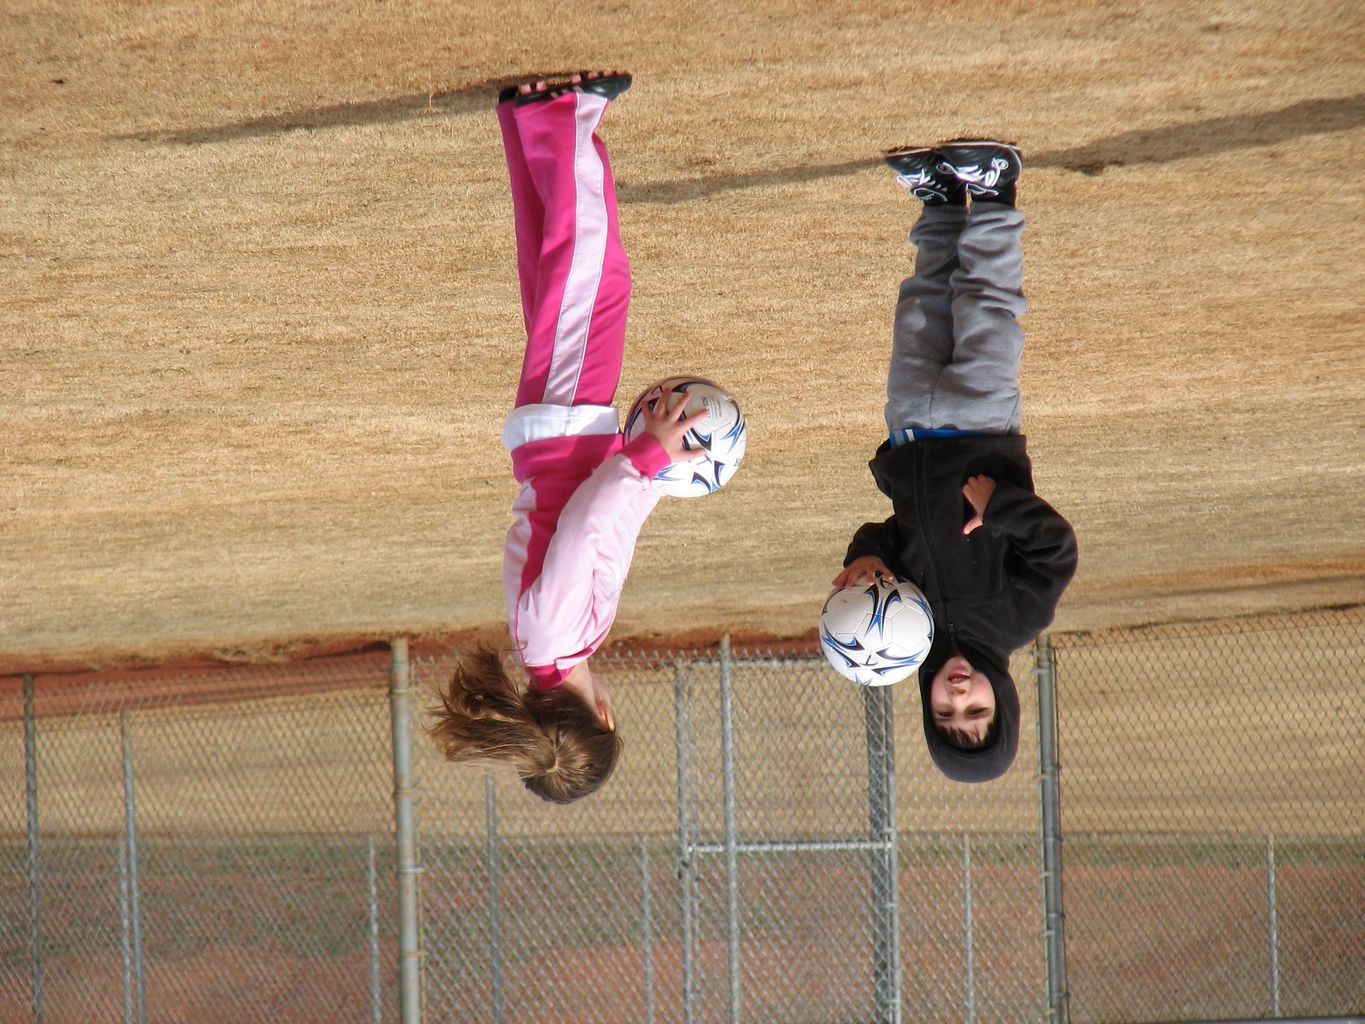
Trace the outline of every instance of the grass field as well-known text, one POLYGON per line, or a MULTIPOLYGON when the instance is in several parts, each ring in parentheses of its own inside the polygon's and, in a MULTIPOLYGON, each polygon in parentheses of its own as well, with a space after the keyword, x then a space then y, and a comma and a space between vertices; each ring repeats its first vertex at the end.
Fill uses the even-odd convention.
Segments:
POLYGON ((877 442, 892 299, 912 255, 904 239, 915 209, 875 160, 880 146, 982 131, 1017 137, 1027 157, 1025 421, 1040 491, 1075 523, 1083 555, 1058 625, 1085 627, 1360 600, 1365 590, 1362 308, 1365 285, 1365 14, 1346 0, 1259 2, 1198 8, 1179 3, 621 3, 595 8, 517 3, 73 3, 16 0, 0 21, 0 387, 9 398, 0 409, 0 671, 206 653, 251 659, 407 632, 433 635, 498 624, 500 543, 514 489, 497 435, 515 383, 520 341, 510 207, 491 102, 499 85, 520 74, 602 64, 631 67, 638 81, 606 119, 635 284, 621 402, 658 376, 689 369, 719 378, 742 399, 752 430, 749 460, 727 490, 703 503, 664 502, 643 532, 616 635, 806 631, 854 527, 887 511, 863 465, 877 442))

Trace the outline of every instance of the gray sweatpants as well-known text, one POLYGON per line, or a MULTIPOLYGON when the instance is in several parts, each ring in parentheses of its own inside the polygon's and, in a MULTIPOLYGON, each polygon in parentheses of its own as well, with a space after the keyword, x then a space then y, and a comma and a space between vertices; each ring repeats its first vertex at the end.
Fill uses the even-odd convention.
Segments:
POLYGON ((969 208, 957 206, 927 206, 909 235, 917 250, 914 274, 901 284, 896 312, 885 411, 888 429, 924 428, 969 430, 996 433, 1018 432, 1022 421, 1018 375, 1024 335, 1018 320, 1027 306, 1022 293, 1022 212, 999 204, 974 204, 969 208))

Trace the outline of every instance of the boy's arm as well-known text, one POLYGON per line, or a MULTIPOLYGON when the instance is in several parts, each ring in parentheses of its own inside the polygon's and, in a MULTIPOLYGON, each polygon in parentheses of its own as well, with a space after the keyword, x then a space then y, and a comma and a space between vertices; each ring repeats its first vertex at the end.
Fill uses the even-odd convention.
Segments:
POLYGON ((1034 492, 1007 481, 997 481, 982 515, 982 527, 1009 540, 1012 549, 1022 564, 1023 571, 1016 574, 1010 585, 1025 601, 1026 623, 1035 635, 1050 624, 1060 597, 1074 575, 1077 566, 1078 552, 1074 531, 1067 520, 1034 492))
POLYGON ((858 529, 848 547, 843 565, 847 566, 859 558, 867 556, 876 557, 889 567, 897 564, 902 546, 899 529, 895 515, 880 523, 867 523, 858 529))

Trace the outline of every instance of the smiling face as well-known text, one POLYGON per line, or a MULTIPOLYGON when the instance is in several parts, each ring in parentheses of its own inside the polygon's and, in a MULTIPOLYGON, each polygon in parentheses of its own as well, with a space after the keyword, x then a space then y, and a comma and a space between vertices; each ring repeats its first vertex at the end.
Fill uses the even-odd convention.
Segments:
POLYGON ((936 672, 929 689, 929 699, 931 719, 936 728, 958 746, 968 748, 982 745, 996 714, 995 694, 988 678, 960 655, 954 655, 936 672))

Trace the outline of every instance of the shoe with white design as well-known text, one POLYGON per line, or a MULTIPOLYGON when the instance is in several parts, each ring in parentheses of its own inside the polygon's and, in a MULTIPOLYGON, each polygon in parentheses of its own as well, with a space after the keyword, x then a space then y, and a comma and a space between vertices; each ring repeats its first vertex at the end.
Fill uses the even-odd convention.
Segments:
POLYGON ((1017 180, 1022 168, 1021 152, 1015 144, 1002 141, 964 138, 939 143, 937 150, 941 158, 936 168, 939 174, 952 177, 962 184, 973 199, 992 200, 1011 188, 1017 180))
POLYGON ((903 146, 884 151, 883 159, 896 173, 896 181, 911 192, 915 198, 932 205, 963 202, 963 186, 951 175, 943 175, 938 168, 943 156, 933 147, 903 146))

